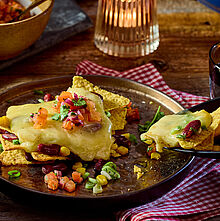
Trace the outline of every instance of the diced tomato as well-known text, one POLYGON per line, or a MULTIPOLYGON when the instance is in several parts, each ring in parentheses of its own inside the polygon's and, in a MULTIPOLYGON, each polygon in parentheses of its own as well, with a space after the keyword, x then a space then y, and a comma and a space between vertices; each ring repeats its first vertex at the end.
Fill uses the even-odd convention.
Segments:
POLYGON ((87 100, 87 110, 89 111, 88 120, 91 122, 100 122, 101 120, 101 115, 100 113, 96 111, 95 104, 95 103, 89 100, 87 100))
POLYGON ((57 179, 57 178, 54 172, 51 172, 47 174, 44 176, 44 182, 47 184, 49 180, 53 179, 57 179))
POLYGON ((64 189, 65 185, 70 179, 66 176, 62 177, 61 177, 59 181, 59 187, 60 189, 64 189))
POLYGON ((131 108, 131 107, 127 109, 127 112, 126 119, 129 123, 140 120, 139 112, 138 108, 131 108))
POLYGON ((151 153, 156 152, 156 144, 155 143, 151 144, 151 145, 147 147, 146 151, 148 156, 150 157, 151 155, 151 153))
POLYGON ((72 172, 72 177, 73 181, 77 183, 81 183, 83 180, 82 176, 81 178, 81 173, 80 173, 76 171, 72 172))
POLYGON ((38 112, 39 113, 35 113, 32 119, 33 123, 34 121, 34 126, 32 126, 36 129, 40 129, 45 127, 47 123, 48 112, 47 109, 44 108, 40 108, 38 112))
POLYGON ((57 190, 59 185, 58 179, 51 179, 49 180, 48 181, 48 188, 53 190, 57 190))
POLYGON ((75 191, 76 187, 76 184, 71 180, 70 180, 65 184, 64 188, 67 192, 71 192, 75 191))
POLYGON ((66 121, 63 121, 62 127, 67 130, 72 130, 76 129, 76 128, 75 124, 70 121, 64 120, 66 121))

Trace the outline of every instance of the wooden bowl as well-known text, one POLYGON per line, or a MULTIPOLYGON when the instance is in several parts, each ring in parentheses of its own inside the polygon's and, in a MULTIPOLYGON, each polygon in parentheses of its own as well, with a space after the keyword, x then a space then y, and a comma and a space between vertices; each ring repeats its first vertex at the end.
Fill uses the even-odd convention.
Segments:
MULTIPOLYGON (((19 21, 10 23, 0 24, 0 60, 6 60, 10 58, 14 57, 21 53, 24 50, 30 46, 40 37, 46 26, 48 22, 53 6, 54 0, 49 0, 32 10, 32 12, 34 15, 26 19, 19 21)), ((32 1, 28 0, 19 0, 17 1, 26 7, 32 1)))

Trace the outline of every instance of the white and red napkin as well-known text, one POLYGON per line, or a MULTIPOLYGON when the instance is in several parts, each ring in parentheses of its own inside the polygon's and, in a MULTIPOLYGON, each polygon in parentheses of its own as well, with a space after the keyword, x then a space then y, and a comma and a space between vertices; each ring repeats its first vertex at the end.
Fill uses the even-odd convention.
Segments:
MULTIPOLYGON (((183 220, 192 221, 205 220, 211 217, 218 216, 220 215, 220 160, 196 158, 196 164, 187 177, 175 188, 162 197, 153 202, 142 205, 138 207, 119 212, 118 216, 118 220, 123 221, 132 220, 132 221, 155 220, 173 220, 171 221, 183 220)), ((148 85, 165 93, 180 103, 187 108, 208 100, 208 97, 202 97, 171 89, 165 82, 160 74, 154 66, 150 63, 127 71, 121 72, 106 68, 89 61, 83 61, 77 65, 76 72, 77 75, 102 75, 125 78, 129 79, 148 85)))

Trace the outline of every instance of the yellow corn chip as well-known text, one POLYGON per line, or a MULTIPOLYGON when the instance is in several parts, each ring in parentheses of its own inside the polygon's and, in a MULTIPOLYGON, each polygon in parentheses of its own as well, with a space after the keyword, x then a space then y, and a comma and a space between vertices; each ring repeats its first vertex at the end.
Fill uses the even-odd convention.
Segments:
POLYGON ((40 161, 44 161, 57 160, 65 160, 69 159, 67 157, 59 156, 51 155, 47 155, 42 153, 36 152, 31 152, 31 154, 34 160, 40 161))
POLYGON ((94 85, 82 77, 80 76, 74 76, 73 79, 73 83, 72 87, 75 88, 83 88, 91 92, 94 92, 99 94, 103 97, 103 101, 104 109, 107 111, 128 105, 130 102, 130 100, 129 99, 124 97, 117 94, 112 93, 98 87, 94 85))
POLYGON ((118 108, 110 111, 111 115, 110 119, 112 123, 112 128, 113 132, 115 130, 123 130, 127 122, 126 123, 126 119, 127 109, 125 108, 118 108))
POLYGON ((31 164, 31 162, 26 160, 25 155, 25 151, 20 149, 17 149, 13 150, 3 151, 0 155, 0 160, 2 164, 3 165, 7 166, 11 165, 24 164, 31 164))
POLYGON ((215 131, 215 136, 219 136, 220 134, 220 106, 218 109, 211 113, 212 119, 213 119, 212 123, 210 127, 215 131))
POLYGON ((9 141, 2 138, 2 135, 0 135, 0 140, 3 147, 3 150, 7 151, 8 150, 21 149, 25 149, 19 145, 16 145, 9 141))
POLYGON ((207 130, 202 130, 202 132, 198 135, 196 134, 189 138, 187 138, 183 140, 179 139, 179 143, 182 148, 187 149, 197 149, 197 147, 204 150, 205 148, 206 150, 208 146, 213 146, 214 142, 214 131, 210 128, 207 130))

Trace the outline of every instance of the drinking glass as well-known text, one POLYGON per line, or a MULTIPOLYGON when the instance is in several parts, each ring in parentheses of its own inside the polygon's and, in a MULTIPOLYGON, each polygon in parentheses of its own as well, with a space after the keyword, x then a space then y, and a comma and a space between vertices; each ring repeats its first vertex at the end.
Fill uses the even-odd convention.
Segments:
POLYGON ((101 51, 110 55, 122 57, 134 57, 143 56, 153 52, 159 45, 159 31, 157 19, 157 11, 156 0, 99 0, 97 13, 94 40, 96 47, 101 50, 101 51))
POLYGON ((210 50, 209 55, 209 76, 210 94, 210 98, 212 99, 216 97, 220 97, 220 43, 216 43, 218 44, 213 45, 210 50))

